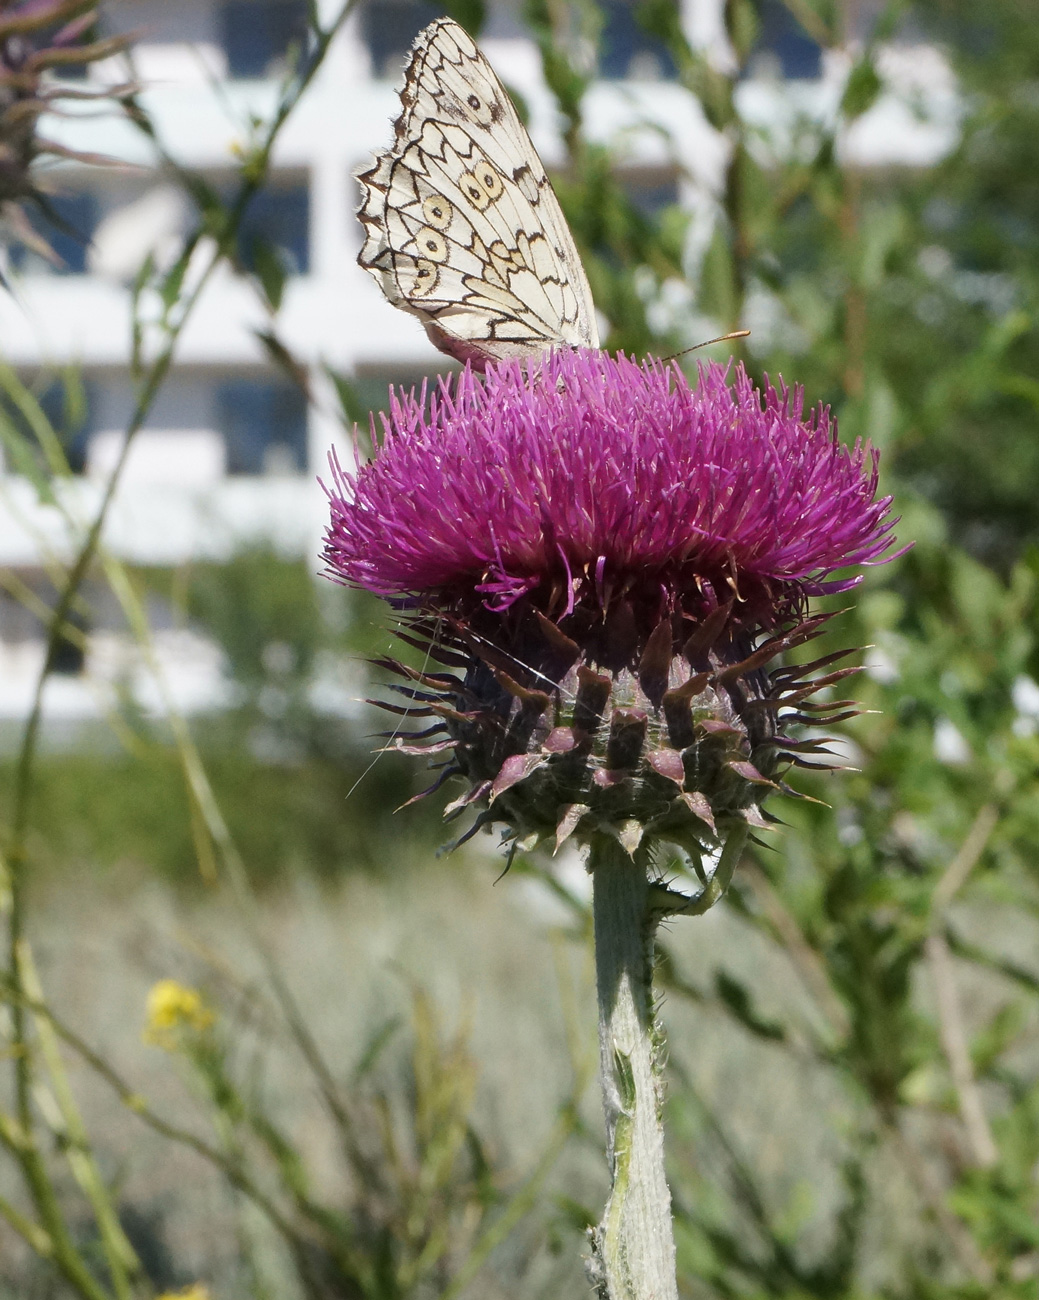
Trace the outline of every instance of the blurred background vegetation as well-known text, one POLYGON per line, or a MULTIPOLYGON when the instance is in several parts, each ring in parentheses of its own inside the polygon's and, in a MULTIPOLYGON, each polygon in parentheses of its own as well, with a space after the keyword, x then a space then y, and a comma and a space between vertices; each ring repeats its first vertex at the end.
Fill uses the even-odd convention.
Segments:
MULTIPOLYGON (((852 46, 852 0, 788 0, 783 19, 826 51, 853 51, 838 112, 796 121, 796 149, 741 117, 738 89, 777 5, 726 0, 732 65, 722 71, 686 42, 671 0, 641 0, 632 10, 731 149, 706 240, 677 204, 646 212, 617 181, 609 151, 589 141, 581 110, 591 77, 564 37, 603 29, 596 5, 528 0, 524 13, 564 121, 567 156, 557 182, 614 348, 667 354, 720 330, 753 326, 741 356, 756 378, 781 375, 835 409, 844 439, 871 438, 913 551, 870 575, 831 639, 867 648, 852 692, 865 712, 840 726, 841 774, 795 774, 809 801, 773 806, 784 824, 751 852, 718 913, 674 925, 662 938, 661 978, 672 1054, 668 1115, 682 1295, 700 1299, 877 1300, 1039 1296, 1039 14, 1026 0, 907 0, 884 7, 852 46), (906 35, 941 48, 954 73, 961 130, 955 151, 927 171, 849 165, 846 139, 883 90, 883 49, 906 35)), ((185 728, 125 704, 93 749, 26 751, 10 736, 0 772, 5 848, 25 877, 25 931, 35 938, 50 1010, 25 965, 3 985, 35 1072, 35 1100, 5 1096, 0 1109, 0 1286, 16 1297, 148 1295, 204 1285, 213 1297, 554 1297, 587 1294, 578 1256, 605 1187, 597 1096, 587 1085, 595 1046, 581 864, 523 861, 492 891, 497 863, 486 845, 440 859, 439 796, 394 814, 430 778, 391 755, 371 761, 373 715, 320 707, 329 671, 358 698, 381 689, 364 665, 390 644, 378 604, 313 583, 315 567, 252 549, 223 565, 134 572, 91 560, 74 578, 54 652, 76 635, 75 602, 108 583, 139 637, 156 598, 219 645, 230 687, 226 708, 185 728), (139 1045, 148 985, 173 975, 182 998, 151 1009, 152 1046, 139 1045)), ((39 427, 8 421, 7 441, 42 494, 61 468, 39 427)), ((200 224, 228 245, 235 209, 196 191, 200 224)), ((338 388, 348 422, 382 399, 341 377, 338 388)), ((469 0, 456 15, 478 34, 480 0, 469 0)), ((263 171, 243 167, 242 185, 263 186, 263 171)), ((277 308, 276 272, 261 287, 277 308)))

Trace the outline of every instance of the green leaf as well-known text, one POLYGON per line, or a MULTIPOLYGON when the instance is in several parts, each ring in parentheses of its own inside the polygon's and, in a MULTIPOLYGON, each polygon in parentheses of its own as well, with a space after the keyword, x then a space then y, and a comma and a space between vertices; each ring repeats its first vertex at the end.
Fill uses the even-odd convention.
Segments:
POLYGON ((22 429, 0 403, 0 415, 7 427, 1 435, 16 467, 32 481, 41 499, 53 503, 55 499, 47 479, 47 470, 53 475, 67 475, 70 470, 59 438, 35 396, 22 382, 14 371, 0 362, 0 392, 7 400, 8 409, 13 407, 20 417, 22 429))
POLYGON ((169 270, 162 278, 159 285, 159 294, 167 314, 178 300, 190 258, 190 248, 185 250, 169 270))
POLYGON ((630 1056, 619 1049, 615 1048, 613 1055, 614 1071, 623 1110, 630 1115, 634 1112, 637 1101, 637 1091, 630 1056))
POLYGON ((309 402, 313 401, 309 381, 309 373, 305 365, 295 357, 277 335, 271 331, 255 330, 255 336, 264 348, 275 367, 281 371, 289 381, 300 389, 309 402))
POLYGON ((529 105, 525 96, 511 84, 504 83, 507 92, 516 110, 517 115, 524 126, 529 128, 531 118, 529 105))
POLYGON ((368 427, 371 407, 360 395, 355 384, 343 374, 326 365, 325 372, 334 385, 344 423, 348 426, 357 424, 364 433, 368 427))
POLYGON ((356 1085, 371 1074, 388 1043, 402 1029, 403 1019, 399 1014, 389 1018, 379 1025, 371 1036, 359 1061, 352 1074, 352 1082, 356 1085))
POLYGON ((271 311, 276 313, 280 308, 288 273, 284 256, 280 250, 267 239, 255 234, 249 241, 249 252, 255 272, 271 311))
POLYGON ((715 988, 718 996, 737 1020, 755 1036, 774 1041, 785 1041, 786 1032, 783 1026, 774 1021, 767 1021, 758 1014, 754 1007, 746 986, 724 971, 718 970, 715 974, 715 988))
POLYGON ((463 26, 472 37, 478 37, 484 25, 486 18, 486 11, 484 0, 445 0, 444 8, 449 16, 453 18, 463 26))
POLYGON ((971 1042, 971 1056, 976 1074, 981 1077, 989 1073, 1003 1054, 1014 1045, 1025 1026, 1026 1020, 1025 1007, 1015 1000, 1001 1007, 994 1017, 971 1042))
POLYGON ((0 407, 0 439, 10 464, 15 473, 22 475, 32 483, 40 500, 48 504, 56 504, 56 500, 51 482, 43 470, 35 450, 0 407))
POLYGON ((741 67, 745 64, 760 35, 761 25, 755 5, 749 0, 731 0, 725 7, 728 33, 741 67))
POLYGON ((867 55, 854 65, 849 75, 841 101, 841 112, 847 119, 854 119, 862 115, 873 105, 883 88, 883 84, 871 57, 867 55))
POLYGON ((559 1194, 553 1198, 553 1203, 558 1211, 561 1219, 570 1227, 581 1233, 585 1232, 596 1224, 598 1217, 589 1207, 565 1194, 559 1194))

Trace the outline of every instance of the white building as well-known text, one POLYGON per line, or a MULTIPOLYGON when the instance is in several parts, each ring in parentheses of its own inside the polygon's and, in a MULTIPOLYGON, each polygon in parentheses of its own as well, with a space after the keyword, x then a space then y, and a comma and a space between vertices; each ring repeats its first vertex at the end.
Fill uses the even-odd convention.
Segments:
MULTIPOLYGON (((346 23, 319 74, 277 142, 270 185, 248 212, 242 250, 247 261, 255 233, 277 246, 290 273, 277 323, 278 336, 309 371, 315 406, 271 365, 257 335, 272 323, 253 284, 225 269, 209 284, 180 342, 173 371, 133 447, 104 537, 110 552, 135 564, 175 566, 193 558, 219 558, 262 539, 288 553, 316 558, 325 509, 317 481, 329 445, 341 434, 326 366, 349 376, 372 406, 380 404, 388 382, 412 379, 441 363, 418 323, 390 307, 355 261, 360 244, 354 171, 389 139, 398 104, 395 88, 411 38, 438 10, 421 0, 368 0, 346 23)), ((114 110, 99 118, 94 110, 80 118, 46 123, 46 130, 69 145, 125 160, 124 168, 62 168, 56 206, 85 239, 50 232, 65 264, 58 269, 31 255, 13 256, 14 294, 0 293, 0 358, 34 384, 51 419, 62 430, 77 478, 63 494, 72 511, 88 519, 117 456, 130 413, 131 285, 147 253, 167 261, 195 220, 191 202, 159 169, 147 139, 114 110), (70 365, 82 372, 84 408, 70 424, 62 410, 60 375, 70 365)), ((169 155, 225 193, 253 119, 271 116, 286 48, 303 26, 306 0, 114 0, 105 14, 109 26, 134 32, 136 69, 145 102, 169 155)), ((601 79, 589 94, 587 122, 604 139, 624 139, 622 157, 634 190, 649 204, 675 199, 708 206, 724 166, 725 148, 688 94, 667 81, 667 61, 640 32, 625 0, 609 0, 601 79)), ((885 57, 891 85, 845 145, 862 164, 928 165, 955 142, 956 102, 945 65, 934 50, 892 47, 885 57)), ((792 27, 778 0, 756 73, 739 91, 746 116, 775 125, 801 111, 822 116, 835 110, 846 68, 792 27)), ((48 601, 47 563, 72 553, 68 527, 9 464, 0 477, 0 567, 48 601)), ((492 13, 481 45, 501 76, 522 94, 531 111, 532 135, 550 168, 560 155, 552 104, 540 80, 538 55, 504 1, 492 13)), ((23 715, 43 657, 41 623, 9 589, 0 592, 0 718, 23 715)), ((114 655, 101 617, 89 632, 86 666, 71 652, 47 702, 52 715, 94 714, 114 655)), ((197 640, 172 631, 158 639, 183 703, 193 708, 219 699, 219 663, 197 640)), ((725 60, 717 0, 685 0, 690 37, 725 60)), ((124 70, 100 64, 90 78, 121 79, 124 70)), ((331 20, 339 0, 320 0, 323 19, 331 20)))

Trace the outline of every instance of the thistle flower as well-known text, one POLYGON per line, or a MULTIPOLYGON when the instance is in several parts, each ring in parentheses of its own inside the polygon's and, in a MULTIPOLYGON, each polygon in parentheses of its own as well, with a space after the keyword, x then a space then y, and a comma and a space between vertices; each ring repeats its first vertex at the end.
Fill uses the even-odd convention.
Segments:
POLYGON ((127 86, 95 90, 55 82, 49 75, 56 71, 78 69, 125 49, 128 40, 121 36, 89 40, 90 31, 97 20, 96 4, 88 0, 0 0, 0 219, 8 235, 52 259, 56 256, 28 221, 23 205, 29 201, 49 214, 50 206, 40 175, 40 163, 59 158, 84 163, 111 161, 91 154, 74 151, 39 135, 39 120, 44 114, 60 112, 64 101, 102 99, 127 93, 127 86))
POLYGON ((702 366, 695 391, 676 367, 592 352, 558 352, 526 368, 511 362, 440 384, 432 397, 395 394, 373 460, 348 474, 334 458, 325 556, 331 577, 382 595, 405 612, 402 639, 425 648, 430 671, 382 661, 406 679, 399 714, 432 722, 394 747, 449 756, 440 779, 459 773, 468 787, 447 811, 480 810, 473 828, 499 821, 515 847, 573 838, 586 846, 592 879, 600 1055, 611 1191, 601 1222, 589 1234, 588 1278, 598 1296, 678 1296, 662 1132, 663 1033, 654 1016, 653 937, 664 915, 705 910, 723 894, 752 826, 765 824, 758 806, 789 766, 822 749, 819 742, 791 737, 786 728, 841 716, 848 703, 813 703, 810 696, 846 675, 832 656, 801 667, 775 666, 782 652, 818 636, 827 618, 807 611, 811 596, 850 589, 860 579, 841 570, 883 560, 893 543, 889 498, 877 500, 877 457, 867 446, 844 447, 824 407, 805 415, 801 391, 755 389, 742 369, 702 366), (653 880, 652 850, 663 841, 683 849, 703 888, 690 898, 653 880))
POLYGON ((469 787, 448 813, 472 806, 523 846, 610 834, 632 853, 646 835, 684 847, 696 866, 735 822, 763 824, 758 805, 787 769, 821 746, 786 734, 787 724, 825 721, 847 705, 808 703, 808 697, 851 670, 773 666, 782 652, 819 635, 827 616, 808 615, 810 596, 848 590, 861 579, 838 571, 880 561, 893 545, 889 498, 877 499, 877 456, 866 446, 844 447, 826 408, 805 414, 800 390, 755 389, 741 367, 703 366, 695 390, 676 367, 594 353, 559 352, 526 369, 512 362, 440 383, 427 406, 425 394, 395 394, 372 462, 350 473, 334 460, 325 556, 331 577, 385 597, 407 613, 403 639, 422 644, 443 671, 417 671, 386 660, 405 679, 403 716, 433 723, 394 747, 452 756, 441 777, 463 775, 469 787))

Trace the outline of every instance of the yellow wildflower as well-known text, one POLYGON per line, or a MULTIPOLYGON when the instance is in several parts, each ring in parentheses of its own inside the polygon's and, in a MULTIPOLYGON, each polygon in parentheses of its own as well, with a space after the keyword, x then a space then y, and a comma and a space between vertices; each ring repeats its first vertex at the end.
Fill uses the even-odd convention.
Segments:
MULTIPOLYGON (((153 986, 147 997, 147 1020, 143 1035, 145 1043, 170 1051, 176 1048, 184 1033, 201 1034, 214 1024, 215 1016, 198 990, 186 986, 173 979, 162 979, 153 986)), ((206 1300, 204 1293, 184 1292, 189 1300, 206 1300)))
MULTIPOLYGON (((181 1290, 174 1292, 164 1292, 157 1300, 211 1300, 210 1293, 207 1287, 201 1283, 195 1283, 181 1290)), ((174 981, 165 981, 171 983, 174 981)))

